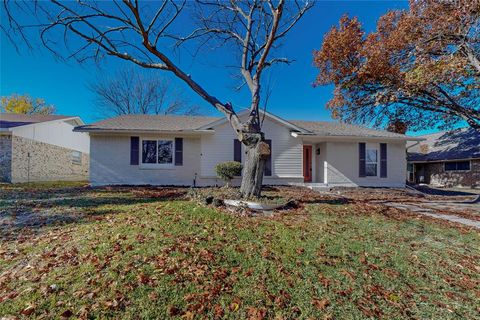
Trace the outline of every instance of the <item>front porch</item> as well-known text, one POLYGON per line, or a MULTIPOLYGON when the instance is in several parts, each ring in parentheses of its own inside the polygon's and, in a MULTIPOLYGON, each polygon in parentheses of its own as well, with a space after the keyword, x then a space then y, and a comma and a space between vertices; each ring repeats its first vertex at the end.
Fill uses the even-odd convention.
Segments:
POLYGON ((327 143, 323 141, 307 141, 303 140, 303 151, 302 155, 303 173, 304 181, 302 185, 311 189, 324 188, 328 187, 327 162, 327 143))

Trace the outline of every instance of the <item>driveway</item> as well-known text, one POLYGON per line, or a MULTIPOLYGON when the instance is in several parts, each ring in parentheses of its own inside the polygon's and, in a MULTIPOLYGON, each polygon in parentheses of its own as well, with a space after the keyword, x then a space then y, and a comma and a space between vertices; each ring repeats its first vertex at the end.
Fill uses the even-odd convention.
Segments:
POLYGON ((480 229, 480 203, 469 203, 449 201, 427 201, 416 203, 394 202, 381 202, 384 205, 402 210, 407 210, 414 213, 458 223, 480 229))
POLYGON ((419 190, 401 189, 365 188, 338 190, 336 192, 348 198, 358 201, 362 201, 379 204, 398 209, 408 211, 413 213, 445 220, 480 229, 480 195, 475 193, 455 190, 435 189, 423 187, 419 190))

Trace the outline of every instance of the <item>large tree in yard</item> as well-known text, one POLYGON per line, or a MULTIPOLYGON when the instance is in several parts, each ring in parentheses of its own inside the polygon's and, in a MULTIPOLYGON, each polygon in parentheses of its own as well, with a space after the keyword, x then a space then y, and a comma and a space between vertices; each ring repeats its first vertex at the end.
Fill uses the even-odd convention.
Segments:
POLYGON ((357 18, 342 17, 339 27, 332 28, 325 36, 320 50, 314 52, 314 64, 320 70, 314 85, 334 85, 334 95, 328 104, 333 116, 348 122, 385 126, 404 129, 416 130, 428 127, 446 127, 464 121, 476 129, 480 128, 480 2, 469 0, 452 1, 412 0, 408 10, 398 10, 389 12, 380 18, 374 32, 366 34, 357 18))
POLYGON ((21 23, 19 11, 23 11, 36 16, 39 21, 34 27, 40 31, 41 42, 53 53, 82 61, 91 58, 98 59, 106 55, 128 61, 144 68, 155 69, 171 73, 182 81, 227 118, 246 150, 246 161, 244 166, 241 190, 242 196, 260 196, 265 158, 269 153, 268 145, 264 141, 259 110, 262 94, 262 76, 268 68, 278 63, 289 63, 286 58, 277 56, 275 50, 284 37, 313 4, 295 0, 261 0, 227 1, 223 0, 173 1, 149 1, 145 2, 133 0, 63 2, 53 0, 49 2, 5 2, 3 30, 16 32, 20 39, 28 41, 25 25, 33 23, 21 23), (240 119, 230 103, 220 100, 198 82, 172 58, 171 40, 177 45, 178 50, 182 50, 184 43, 195 41, 196 47, 206 44, 212 47, 220 45, 225 45, 234 50, 232 56, 234 64, 251 94, 250 111, 246 122, 240 119), (186 11, 192 11, 196 26, 181 36, 177 31, 176 20, 186 11), (62 42, 64 48, 60 49, 62 42))

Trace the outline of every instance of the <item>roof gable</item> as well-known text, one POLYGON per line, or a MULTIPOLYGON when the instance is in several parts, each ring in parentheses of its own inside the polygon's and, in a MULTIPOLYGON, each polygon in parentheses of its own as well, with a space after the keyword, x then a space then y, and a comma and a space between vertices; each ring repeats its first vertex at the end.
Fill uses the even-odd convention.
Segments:
MULTIPOLYGON (((303 133, 309 133, 309 131, 296 125, 291 122, 281 118, 271 113, 264 111, 260 111, 260 113, 264 114, 266 118, 267 117, 274 121, 279 123, 284 126, 293 130, 296 131, 303 133)), ((227 123, 228 119, 226 117, 222 117, 215 121, 207 124, 197 129, 201 130, 210 129, 222 124, 227 123)), ((249 110, 245 110, 237 114, 239 117, 246 116, 249 112, 249 110)))

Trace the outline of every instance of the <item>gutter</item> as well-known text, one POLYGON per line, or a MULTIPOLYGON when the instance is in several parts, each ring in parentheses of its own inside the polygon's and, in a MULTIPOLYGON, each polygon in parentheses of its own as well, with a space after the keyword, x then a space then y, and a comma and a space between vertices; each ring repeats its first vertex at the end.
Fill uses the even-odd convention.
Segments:
MULTIPOLYGON (((408 152, 409 149, 415 146, 416 146, 422 141, 427 140, 425 139, 421 140, 416 140, 418 141, 410 146, 407 146, 406 151, 408 152)), ((413 139, 412 141, 414 141, 413 139)))
POLYGON ((448 162, 463 161, 480 160, 480 158, 476 157, 472 157, 474 158, 458 158, 444 159, 426 160, 410 160, 407 162, 412 163, 437 163, 448 162))
POLYGON ((139 133, 154 134, 199 134, 206 133, 210 134, 216 132, 213 130, 207 130, 209 129, 201 130, 172 130, 140 129, 95 129, 83 128, 80 126, 73 129, 74 132, 95 133, 130 133, 141 134, 139 133))
POLYGON ((417 141, 418 143, 425 140, 424 138, 420 138, 407 136, 402 137, 392 137, 378 136, 346 135, 318 135, 313 133, 311 134, 307 134, 295 132, 291 132, 291 136, 296 138, 301 137, 307 137, 320 138, 328 140, 333 140, 356 139, 354 140, 363 139, 367 139, 386 140, 409 141, 417 141))

